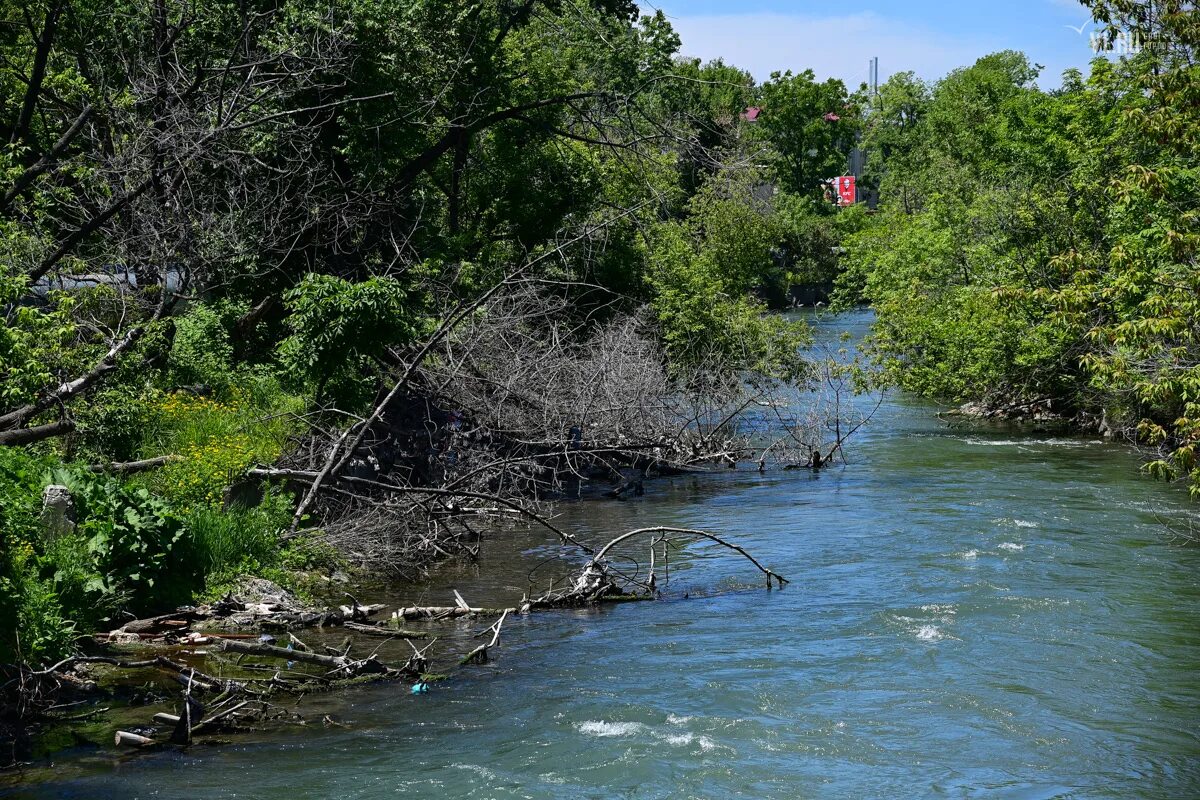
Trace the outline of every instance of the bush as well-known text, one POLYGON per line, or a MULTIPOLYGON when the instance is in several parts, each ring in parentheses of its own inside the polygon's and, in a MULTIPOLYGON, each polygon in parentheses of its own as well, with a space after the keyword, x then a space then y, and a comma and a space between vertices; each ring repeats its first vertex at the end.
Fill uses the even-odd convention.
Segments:
POLYGON ((0 447, 0 589, 0 664, 19 657, 33 664, 51 660, 70 652, 78 634, 92 631, 122 613, 149 614, 192 601, 207 585, 210 592, 249 572, 287 583, 287 570, 334 563, 329 553, 301 539, 282 548, 278 536, 291 518, 292 497, 272 488, 257 506, 221 509, 205 502, 182 513, 135 481, 123 481, 12 448, 0 447), (76 506, 76 531, 50 539, 42 531, 40 519, 43 488, 51 482, 69 487, 76 506))
POLYGON ((187 600, 191 588, 178 580, 190 571, 174 549, 185 534, 184 521, 167 504, 144 488, 125 486, 116 480, 87 472, 60 468, 52 471, 45 480, 69 487, 75 502, 78 520, 75 534, 46 547, 46 567, 52 568, 62 596, 71 606, 89 610, 98 607, 125 608, 137 612, 187 600))
POLYGON ((380 357, 387 347, 411 341, 417 334, 420 320, 416 319, 404 288, 395 279, 375 276, 358 284, 329 275, 310 274, 284 296, 290 314, 286 321, 291 333, 279 345, 279 359, 286 373, 295 386, 311 386, 319 399, 330 399, 347 408, 356 408, 367 401, 374 386, 372 362, 380 357))
POLYGON ((143 443, 154 438, 154 428, 157 422, 155 409, 162 396, 158 389, 118 386, 100 391, 84 406, 80 407, 77 417, 80 450, 95 456, 96 461, 135 461, 141 452, 143 443))
POLYGON ((207 385, 219 393, 226 391, 232 386, 238 376, 234 366, 234 350, 230 332, 234 318, 247 311, 244 304, 225 302, 217 305, 199 304, 191 306, 186 314, 176 320, 174 338, 168 360, 170 379, 176 385, 207 385))

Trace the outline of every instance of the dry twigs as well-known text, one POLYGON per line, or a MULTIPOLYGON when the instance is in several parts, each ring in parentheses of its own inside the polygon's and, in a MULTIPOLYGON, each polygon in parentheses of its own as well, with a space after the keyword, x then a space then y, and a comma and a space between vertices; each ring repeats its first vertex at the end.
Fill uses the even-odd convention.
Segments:
POLYGON ((495 623, 479 635, 485 635, 490 632, 492 636, 490 642, 478 646, 462 659, 460 663, 462 665, 487 663, 489 656, 489 649, 496 646, 499 641, 502 626, 509 613, 506 609, 495 623))
POLYGON ((538 598, 524 598, 521 607, 522 614, 538 609, 570 607, 628 598, 629 587, 638 587, 652 596, 657 592, 653 568, 648 582, 641 582, 631 579, 619 579, 607 556, 619 545, 637 537, 650 535, 651 541, 652 565, 654 547, 661 543, 666 548, 679 540, 700 538, 713 542, 739 554, 749 561, 766 577, 766 589, 781 588, 789 581, 767 568, 742 547, 706 531, 690 529, 658 526, 633 530, 614 538, 594 553, 566 588, 557 591, 553 589, 538 598))

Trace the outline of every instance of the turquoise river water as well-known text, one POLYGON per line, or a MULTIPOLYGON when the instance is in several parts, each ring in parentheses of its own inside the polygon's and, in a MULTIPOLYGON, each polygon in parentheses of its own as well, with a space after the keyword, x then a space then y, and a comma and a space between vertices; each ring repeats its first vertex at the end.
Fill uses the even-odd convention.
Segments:
MULTIPOLYGON (((782 591, 766 592, 747 563, 700 544, 677 557, 668 600, 582 612, 556 612, 509 620, 493 660, 415 697, 402 685, 369 686, 319 701, 345 726, 276 731, 185 752, 117 756, 111 747, 79 747, 60 754, 56 766, 0 786, 0 796, 14 798, 336 798, 340 800, 391 798, 1200 798, 1200 549, 1172 542, 1157 519, 1194 520, 1196 511, 1179 490, 1139 478, 1136 457, 1120 446, 1080 437, 946 426, 928 403, 893 395, 850 445, 848 465, 819 473, 741 470, 653 482, 643 499, 565 504, 558 521, 598 543, 634 526, 663 524, 719 530, 793 582, 782 591)), ((511 603, 527 587, 529 570, 556 551, 541 532, 520 530, 484 541, 480 565, 446 564, 425 587, 398 599, 445 603, 453 586, 475 603, 511 603)), ((855 315, 819 322, 822 337, 865 330, 869 317, 855 315)))

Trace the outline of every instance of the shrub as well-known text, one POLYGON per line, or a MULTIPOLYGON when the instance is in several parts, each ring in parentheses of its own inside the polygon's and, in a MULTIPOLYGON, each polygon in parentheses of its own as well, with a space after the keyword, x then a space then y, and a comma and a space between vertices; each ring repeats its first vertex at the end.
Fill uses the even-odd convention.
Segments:
POLYGON ((230 331, 233 319, 247 310, 244 304, 226 302, 213 305, 201 303, 191 306, 185 314, 176 320, 174 338, 168 360, 170 378, 175 385, 205 384, 218 392, 224 392, 232 386, 238 376, 234 366, 234 351, 230 331))
POLYGON ((327 397, 348 407, 357 407, 367 400, 373 385, 371 362, 380 357, 386 347, 410 341, 416 336, 419 322, 414 318, 403 287, 394 279, 377 276, 357 284, 329 275, 308 274, 297 287, 284 294, 289 314, 287 323, 291 333, 279 346, 280 363, 296 386, 312 386, 319 398, 327 397))
POLYGON ((75 501, 78 518, 76 533, 54 547, 47 547, 47 566, 54 568, 64 599, 79 600, 81 609, 96 604, 140 611, 188 599, 191 587, 178 579, 189 574, 189 569, 174 548, 185 533, 183 520, 162 500, 145 489, 126 486, 111 478, 61 468, 52 471, 45 481, 62 484, 69 488, 75 501), (81 550, 87 553, 87 562, 81 562, 77 557, 81 550))

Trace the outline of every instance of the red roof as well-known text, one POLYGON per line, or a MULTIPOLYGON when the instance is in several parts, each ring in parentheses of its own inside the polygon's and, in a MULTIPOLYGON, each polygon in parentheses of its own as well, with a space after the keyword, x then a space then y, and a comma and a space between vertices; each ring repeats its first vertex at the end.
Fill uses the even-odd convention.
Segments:
POLYGON ((741 116, 742 119, 752 122, 756 121, 761 112, 761 108, 757 107, 748 107, 741 116))

